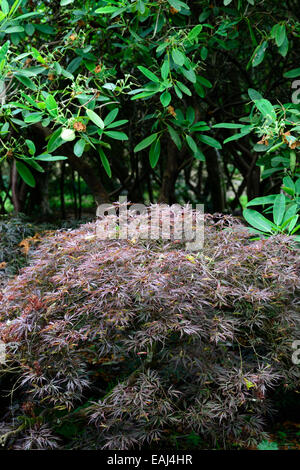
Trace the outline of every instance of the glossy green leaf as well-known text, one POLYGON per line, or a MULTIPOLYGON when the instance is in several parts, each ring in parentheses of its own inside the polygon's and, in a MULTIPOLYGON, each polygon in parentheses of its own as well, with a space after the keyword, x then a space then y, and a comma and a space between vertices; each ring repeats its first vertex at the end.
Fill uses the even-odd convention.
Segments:
POLYGON ((250 225, 259 230, 263 232, 271 233, 272 231, 273 224, 261 214, 258 212, 254 210, 250 209, 245 209, 244 208, 243 215, 245 219, 250 225))
POLYGON ((123 141, 128 140, 128 136, 123 132, 115 131, 105 131, 104 134, 113 139, 118 140, 119 140, 123 141))
POLYGON ((44 113, 40 113, 36 112, 37 113, 32 113, 25 116, 24 121, 27 123, 33 123, 40 122, 42 118, 43 114, 44 113))
POLYGON ((208 88, 212 88, 213 86, 211 82, 205 78, 206 77, 200 76, 198 74, 197 78, 197 82, 204 86, 204 87, 208 88))
POLYGON ((178 81, 176 83, 179 89, 184 93, 189 96, 192 96, 192 94, 188 87, 185 86, 182 82, 178 81))
POLYGON ((24 28, 21 26, 11 26, 4 29, 4 31, 6 34, 19 33, 24 31, 24 28))
POLYGON ((87 115, 95 125, 101 129, 104 129, 105 125, 103 121, 97 113, 92 110, 88 109, 86 109, 86 113, 87 115))
POLYGON ((192 125, 194 123, 195 119, 195 111, 193 107, 191 106, 190 105, 187 109, 186 116, 187 121, 192 125))
POLYGON ((218 123, 214 125, 213 124, 212 128, 217 128, 234 129, 240 129, 246 126, 244 124, 230 123, 218 123))
POLYGON ((289 188, 293 191, 294 194, 295 190, 295 184, 291 177, 289 176, 287 176, 283 178, 283 186, 289 188))
POLYGON ((221 149, 222 147, 222 145, 215 139, 209 136, 204 135, 202 134, 203 135, 198 135, 198 140, 208 145, 217 149, 221 149))
POLYGON ((167 91, 165 91, 165 92, 161 94, 160 99, 161 102, 164 107, 166 107, 170 104, 171 100, 171 94, 167 91))
POLYGON ((185 61, 185 57, 183 53, 178 49, 173 49, 172 52, 172 57, 174 61, 177 65, 181 66, 183 65, 185 61))
POLYGON ((186 9, 189 10, 189 6, 186 3, 179 0, 168 0, 168 3, 174 8, 180 12, 182 9, 186 9))
POLYGON ((111 14, 119 10, 119 8, 115 6, 104 6, 106 7, 102 7, 95 10, 95 13, 100 14, 111 14))
POLYGON ((75 143, 74 148, 74 153, 77 157, 81 157, 85 149, 86 143, 87 142, 83 139, 80 139, 75 143))
POLYGON ((36 183, 34 177, 29 169, 25 164, 18 160, 17 162, 16 160, 16 167, 19 174, 23 180, 27 185, 31 187, 35 187, 36 183))
POLYGON ((164 80, 168 77, 170 69, 169 60, 165 60, 163 63, 162 67, 161 68, 161 76, 164 80))
POLYGON ((285 196, 281 193, 276 196, 273 207, 273 218, 274 222, 278 227, 281 223, 285 212, 285 196))
POLYGON ((180 99, 182 99, 183 95, 181 90, 179 89, 177 85, 174 85, 174 89, 176 94, 179 98, 180 99))
POLYGON ((286 35, 286 30, 285 25, 279 25, 279 26, 276 31, 275 38, 276 43, 279 48, 283 43, 285 41, 286 35))
POLYGON ((153 82, 158 83, 160 83, 160 81, 158 77, 152 72, 146 68, 142 66, 138 66, 137 68, 150 80, 153 82))
POLYGON ((252 66, 255 67, 257 66, 263 61, 266 50, 268 46, 268 42, 267 41, 263 41, 263 43, 258 46, 255 50, 254 55, 252 61, 252 66))
POLYGON ((36 91, 37 89, 37 88, 34 82, 29 78, 25 76, 23 76, 18 73, 15 74, 16 79, 20 82, 27 88, 31 89, 32 91, 36 91))
POLYGON ((205 61, 208 55, 208 50, 204 45, 201 49, 200 53, 201 57, 202 60, 205 61))
POLYGON ((116 127, 120 127, 125 124, 128 123, 128 120, 118 120, 120 121, 115 121, 108 125, 107 126, 105 122, 105 126, 107 129, 111 129, 116 127))
POLYGON ((161 147, 159 138, 152 143, 152 144, 150 148, 149 155, 149 159, 151 167, 151 168, 155 168, 158 162, 160 155, 161 147))
POLYGON ((167 127, 171 138, 175 144, 178 149, 179 150, 180 150, 182 146, 180 137, 178 133, 169 125, 167 127))
POLYGON ((277 196, 278 195, 267 195, 269 196, 264 196, 255 198, 248 202, 246 206, 247 207, 251 206, 269 204, 273 204, 277 196))
POLYGON ((257 91, 255 89, 249 88, 248 90, 248 94, 250 98, 252 101, 259 100, 263 99, 263 96, 257 91))
POLYGON ((152 144, 156 139, 158 134, 156 133, 154 134, 153 134, 144 139, 134 148, 134 152, 137 152, 142 150, 146 148, 152 144))
POLYGON ((29 153, 32 155, 34 155, 36 151, 36 148, 34 142, 28 139, 25 140, 25 141, 29 150, 29 153))
POLYGON ((188 145, 194 154, 197 153, 198 149, 197 145, 193 138, 191 136, 187 135, 186 137, 186 141, 188 145))
POLYGON ((1 0, 1 9, 5 16, 6 15, 9 13, 10 9, 9 5, 7 0, 1 0))
POLYGON ((254 100, 255 105, 259 111, 263 114, 264 117, 268 117, 272 119, 272 120, 276 120, 276 113, 272 105, 269 100, 264 99, 260 99, 258 100, 254 100))
POLYGON ((58 105, 54 97, 50 94, 49 94, 46 99, 45 104, 46 102, 46 107, 49 112, 50 115, 54 117, 57 117, 58 115, 58 105))
POLYGON ((115 119, 118 114, 119 110, 120 109, 116 108, 109 112, 109 114, 105 117, 104 122, 105 126, 109 126, 115 119))
POLYGON ((0 62, 4 59, 6 58, 7 53, 9 49, 10 43, 9 39, 8 41, 5 42, 2 46, 1 48, 0 46, 0 62))
POLYGON ((298 215, 294 215, 291 220, 288 226, 288 233, 291 234, 297 223, 299 218, 299 213, 298 215))
POLYGON ((60 3, 61 6, 65 6, 70 4, 75 2, 73 1, 75 0, 61 0, 60 3))
POLYGON ((42 154, 36 157, 35 156, 35 160, 46 161, 56 161, 67 160, 67 157, 63 156, 54 156, 50 154, 42 154))
POLYGON ((183 74, 190 82, 195 83, 196 83, 197 79, 196 75, 193 69, 192 68, 188 69, 182 68, 181 71, 183 74))
POLYGON ((283 76, 286 78, 295 78, 300 76, 300 68, 296 68, 284 73, 283 76))
POLYGON ((204 27, 200 24, 192 28, 188 35, 188 39, 191 41, 195 40, 199 35, 201 32, 203 28, 204 27))
POLYGON ((58 129, 54 132, 51 135, 48 141, 47 147, 47 151, 50 153, 51 153, 56 150, 59 146, 61 146, 64 142, 61 137, 61 136, 62 128, 58 129))
POLYGON ((289 206, 285 212, 283 220, 283 224, 284 223, 290 219, 292 217, 297 214, 298 209, 298 205, 295 203, 289 206))
POLYGON ((43 173, 45 172, 44 168, 39 165, 35 160, 36 159, 31 158, 27 158, 23 157, 22 160, 24 161, 33 168, 37 171, 43 173))
POLYGON ((99 153, 101 161, 106 172, 109 177, 113 176, 112 175, 111 168, 108 160, 102 148, 100 146, 99 149, 99 153))
POLYGON ((246 134, 244 133, 237 133, 225 139, 223 143, 225 144, 232 141, 238 140, 244 137, 245 137, 246 134))

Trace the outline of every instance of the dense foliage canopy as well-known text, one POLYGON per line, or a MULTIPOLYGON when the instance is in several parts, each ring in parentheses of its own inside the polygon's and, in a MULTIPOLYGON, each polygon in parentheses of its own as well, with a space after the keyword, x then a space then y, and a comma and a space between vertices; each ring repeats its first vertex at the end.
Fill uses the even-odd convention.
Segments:
MULTIPOLYGON (((196 255, 187 254, 183 244, 164 240, 101 240, 96 235, 97 224, 104 225, 106 221, 83 225, 78 230, 56 232, 46 237, 35 253, 33 263, 7 284, 0 299, 0 337, 7 346, 7 362, 1 369, 0 378, 2 389, 12 390, 1 410, 0 431, 2 442, 9 448, 37 449, 60 446, 75 449, 118 449, 184 446, 186 436, 207 447, 250 446, 263 438, 267 418, 275 412, 271 388, 275 386, 284 390, 299 390, 300 381, 299 366, 292 361, 292 343, 300 338, 298 252, 291 248, 288 236, 280 235, 253 244, 245 227, 228 216, 219 218, 206 216, 204 251, 196 255)), ((181 209, 174 210, 174 225, 181 217, 181 209)), ((132 214, 141 223, 145 217, 132 214)))
MULTIPOLYGON (((299 163, 300 129, 299 4, 293 0, 0 0, 0 349, 6 356, 0 367, 1 404, 0 417, 0 444, 9 449, 69 449, 190 448, 250 448, 262 440, 279 403, 299 392, 299 367, 291 354, 300 340, 299 307, 300 173, 299 163), (98 236, 99 223, 105 233, 109 231, 102 219, 79 226, 79 219, 95 219, 96 206, 105 203, 116 209, 119 196, 126 196, 132 222, 143 223, 148 216, 134 213, 131 202, 160 208, 164 222, 172 204, 173 221, 183 219, 182 205, 199 203, 205 206, 205 244, 198 252, 187 253, 181 239, 105 239, 98 236), (36 247, 31 259, 30 246, 36 247)), ((192 222, 202 215, 189 207, 192 222)), ((120 231, 119 220, 110 215, 114 227, 120 231)), ((275 444, 263 440, 261 448, 275 444)))
POLYGON ((60 205, 64 217, 67 194, 72 194, 77 215, 83 198, 91 193, 97 202, 113 200, 125 193, 132 202, 205 202, 208 211, 237 211, 254 197, 269 196, 265 199, 251 204, 268 203, 267 213, 273 210, 273 204, 282 184, 288 188, 286 195, 277 200, 273 222, 248 207, 244 215, 248 222, 262 232, 286 231, 292 233, 297 227, 300 188, 299 175, 299 85, 300 69, 298 63, 300 25, 297 1, 252 0, 196 1, 165 0, 77 1, 1 0, 0 25, 0 83, 2 88, 0 119, 2 212, 14 206, 17 211, 29 212, 37 209, 45 213, 60 205))

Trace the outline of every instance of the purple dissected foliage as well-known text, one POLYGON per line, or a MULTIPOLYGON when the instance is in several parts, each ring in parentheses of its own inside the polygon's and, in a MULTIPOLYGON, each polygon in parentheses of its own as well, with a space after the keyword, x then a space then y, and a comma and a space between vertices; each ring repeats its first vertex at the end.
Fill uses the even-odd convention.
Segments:
POLYGON ((249 241, 249 232, 235 219, 225 216, 217 218, 206 215, 204 249, 197 254, 186 253, 182 242, 161 240, 101 240, 96 235, 96 223, 90 223, 72 231, 60 231, 46 237, 35 253, 31 264, 9 283, 0 296, 0 339, 6 343, 7 359, 1 370, 1 380, 7 380, 16 391, 12 397, 18 405, 6 409, 2 418, 4 428, 12 415, 24 423, 17 432, 7 431, 5 440, 17 448, 55 447, 59 428, 57 418, 62 422, 74 419, 84 424, 84 433, 72 437, 72 448, 126 449, 140 446, 169 444, 172 434, 194 432, 205 437, 208 446, 237 444, 250 445, 262 436, 267 415, 272 412, 271 389, 280 385, 293 389, 299 387, 299 367, 292 362, 292 342, 300 337, 299 294, 299 252, 292 248, 289 237, 278 236, 254 243, 249 241), (36 427, 43 426, 45 438, 38 438, 36 427))

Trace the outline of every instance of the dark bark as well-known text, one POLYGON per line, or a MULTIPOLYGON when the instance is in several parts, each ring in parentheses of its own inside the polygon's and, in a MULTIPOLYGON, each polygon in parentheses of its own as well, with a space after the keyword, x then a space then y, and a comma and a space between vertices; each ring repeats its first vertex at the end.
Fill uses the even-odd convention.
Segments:
POLYGON ((64 189, 65 171, 65 167, 66 165, 64 160, 61 165, 60 184, 60 195, 61 209, 61 213, 62 219, 65 219, 66 217, 65 202, 64 193, 64 189))
POLYGON ((42 216, 46 217, 52 214, 49 202, 49 177, 50 175, 48 170, 49 164, 43 161, 41 164, 45 171, 44 173, 38 172, 32 169, 30 169, 35 179, 36 183, 36 187, 27 190, 30 195, 27 202, 26 208, 26 212, 29 213, 37 212, 42 216))
POLYGON ((15 212, 17 213, 21 212, 21 202, 19 197, 18 184, 18 174, 15 161, 13 161, 11 169, 11 178, 12 196, 12 200, 15 212))
POLYGON ((11 186, 11 180, 8 188, 6 186, 4 182, 2 172, 0 168, 0 190, 6 194, 2 197, 1 198, 1 213, 4 214, 5 214, 5 203, 8 198, 12 203, 12 199, 9 193, 11 186))
POLYGON ((253 166, 253 167, 249 173, 247 180, 247 194, 248 200, 250 200, 260 195, 260 168, 256 166, 253 166))
POLYGON ((210 191, 212 206, 212 210, 215 212, 224 212, 225 208, 225 197, 222 179, 221 174, 221 170, 217 152, 209 149, 205 152, 206 158, 206 166, 208 174, 208 182, 210 191))
POLYGON ((66 145, 63 147, 67 150, 63 153, 68 157, 68 161, 71 167, 76 170, 86 183, 90 189, 92 193, 97 204, 101 204, 109 201, 109 196, 101 181, 100 177, 96 174, 95 170, 84 160, 84 156, 80 158, 74 155, 73 150, 71 146, 66 145))
POLYGON ((74 218, 76 219, 78 218, 78 214, 77 197, 76 187, 75 178, 75 173, 73 169, 72 169, 71 173, 72 181, 72 186, 73 198, 74 214, 74 218))
POLYGON ((81 185, 80 176, 77 172, 77 176, 78 194, 78 218, 80 219, 82 215, 82 202, 81 189, 81 185))
POLYGON ((178 156, 179 152, 172 140, 168 140, 167 144, 167 156, 164 169, 163 171, 162 182, 159 198, 159 203, 164 203, 171 204, 175 203, 175 183, 177 178, 178 162, 178 156))
MULTIPOLYGON (((97 204, 100 204, 109 201, 109 197, 108 193, 104 187, 101 180, 100 176, 96 173, 94 168, 85 160, 83 155, 80 159, 73 152, 73 147, 68 142, 62 146, 62 151, 64 155, 68 158, 68 161, 72 169, 77 171, 86 183, 90 189, 92 193, 97 204)), ((39 123, 34 126, 37 132, 37 138, 41 138, 44 143, 46 137, 52 133, 49 128, 43 128, 39 123)))

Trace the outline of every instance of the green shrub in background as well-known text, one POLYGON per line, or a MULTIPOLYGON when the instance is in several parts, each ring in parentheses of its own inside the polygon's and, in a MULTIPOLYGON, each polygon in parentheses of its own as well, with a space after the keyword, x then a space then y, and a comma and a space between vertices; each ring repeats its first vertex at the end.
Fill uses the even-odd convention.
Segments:
POLYGON ((247 191, 248 202, 255 197, 279 192, 282 177, 299 178, 299 90, 297 84, 300 70, 297 66, 300 30, 296 2, 234 0, 214 1, 145 0, 99 1, 84 0, 54 1, 1 0, 0 23, 0 160, 6 181, 0 187, 17 211, 29 211, 47 197, 47 178, 49 174, 54 181, 59 174, 61 198, 64 194, 64 170, 66 163, 84 181, 97 202, 107 201, 125 191, 133 202, 144 200, 172 203, 176 200, 205 201, 215 211, 223 212, 239 208, 240 197, 247 191), (229 191, 235 195, 228 205, 229 191))
POLYGON ((286 194, 282 193, 275 195, 270 195, 253 199, 247 204, 247 208, 243 210, 244 219, 255 229, 249 229, 263 237, 278 233, 286 233, 290 235, 296 235, 292 238, 296 241, 300 242, 300 236, 298 235, 300 228, 300 224, 298 224, 300 208, 300 179, 299 177, 295 183, 289 176, 283 177, 283 190, 286 194), (273 222, 260 213, 252 209, 248 209, 249 206, 264 205, 271 206, 263 211, 267 214, 272 213, 273 222))

